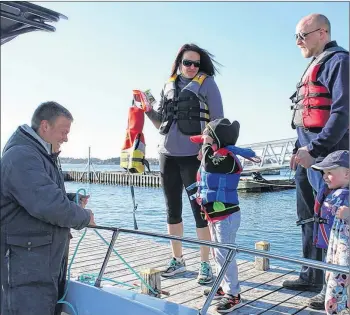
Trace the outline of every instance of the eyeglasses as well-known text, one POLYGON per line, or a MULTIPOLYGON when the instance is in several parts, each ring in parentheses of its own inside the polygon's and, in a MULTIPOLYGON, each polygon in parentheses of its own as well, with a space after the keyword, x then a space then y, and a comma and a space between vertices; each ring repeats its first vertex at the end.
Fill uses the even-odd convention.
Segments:
MULTIPOLYGON (((300 32, 297 34, 295 34, 295 38, 296 40, 300 39, 301 40, 305 40, 307 35, 311 34, 312 33, 316 32, 320 30, 324 30, 321 28, 320 28, 316 29, 316 30, 305 33, 300 32)), ((327 32, 326 29, 325 32, 327 32)))
POLYGON ((196 61, 195 61, 184 59, 183 61, 182 59, 182 64, 186 67, 190 67, 192 65, 197 68, 201 67, 200 66, 200 62, 196 61))

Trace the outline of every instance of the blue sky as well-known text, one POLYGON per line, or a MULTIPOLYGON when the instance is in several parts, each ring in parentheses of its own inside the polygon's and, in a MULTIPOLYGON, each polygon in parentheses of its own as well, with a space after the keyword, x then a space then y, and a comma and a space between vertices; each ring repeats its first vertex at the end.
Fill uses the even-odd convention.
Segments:
MULTIPOLYGON (((132 98, 132 89, 151 89, 157 100, 170 71, 172 63, 180 46, 188 42, 193 42, 210 51, 223 66, 216 80, 222 95, 225 115, 229 119, 236 119, 242 124, 238 145, 294 137, 296 133, 290 127, 291 114, 289 97, 294 91, 295 86, 309 60, 303 58, 294 41, 295 25, 302 17, 311 13, 325 14, 332 23, 332 38, 345 48, 349 50, 349 4, 344 2, 260 2, 172 2, 129 3, 107 2, 46 2, 39 4, 67 15, 70 20, 56 23, 57 31, 53 33, 39 32, 23 35, 1 47, 1 148, 18 125, 30 122, 33 111, 42 101, 55 100, 68 108, 75 118, 68 143, 62 147, 62 156, 86 157, 90 145, 93 157, 106 158, 118 156, 125 136, 128 109, 132 98)), ((158 132, 147 119, 144 130, 147 146, 146 156, 157 157, 158 132)))

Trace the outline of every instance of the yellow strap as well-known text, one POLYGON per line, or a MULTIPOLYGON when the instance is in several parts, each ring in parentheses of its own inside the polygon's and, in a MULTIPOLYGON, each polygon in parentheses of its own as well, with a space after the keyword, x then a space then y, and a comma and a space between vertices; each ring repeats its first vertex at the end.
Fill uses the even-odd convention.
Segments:
POLYGON ((192 81, 196 82, 200 85, 202 85, 202 84, 207 77, 207 75, 203 73, 199 73, 201 74, 197 74, 192 81))
MULTIPOLYGON (((196 82, 200 85, 202 85, 204 81, 207 77, 207 75, 203 73, 199 73, 201 74, 198 74, 194 77, 192 81, 196 82)), ((169 82, 175 82, 176 79, 178 75, 176 73, 175 75, 169 78, 169 82)))
POLYGON ((175 74, 175 75, 169 78, 169 82, 175 82, 176 78, 177 78, 177 74, 175 74))

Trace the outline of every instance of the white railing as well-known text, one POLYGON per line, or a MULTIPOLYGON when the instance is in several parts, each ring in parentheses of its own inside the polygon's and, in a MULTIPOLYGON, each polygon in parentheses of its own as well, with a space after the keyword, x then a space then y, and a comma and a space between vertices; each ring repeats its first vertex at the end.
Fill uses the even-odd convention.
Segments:
POLYGON ((297 138, 289 138, 287 139, 277 140, 273 141, 257 143, 245 145, 239 145, 239 147, 246 148, 250 148, 255 151, 256 155, 261 158, 260 164, 255 164, 246 159, 240 158, 244 171, 262 171, 266 170, 279 169, 289 167, 289 165, 292 154, 293 149, 297 138))

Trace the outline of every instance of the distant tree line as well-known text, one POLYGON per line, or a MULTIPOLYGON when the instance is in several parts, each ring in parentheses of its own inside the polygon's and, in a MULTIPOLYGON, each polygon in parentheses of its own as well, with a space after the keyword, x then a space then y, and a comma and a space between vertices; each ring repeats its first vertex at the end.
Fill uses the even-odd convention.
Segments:
MULTIPOLYGON (((120 157, 116 157, 114 158, 104 159, 106 160, 95 158, 91 158, 91 162, 94 164, 99 165, 119 165, 120 163, 120 157)), ((65 157, 61 157, 59 161, 63 164, 85 164, 89 161, 88 160, 87 158, 77 158, 65 157)), ((154 165, 158 165, 160 161, 156 158, 147 158, 150 164, 154 165)))

